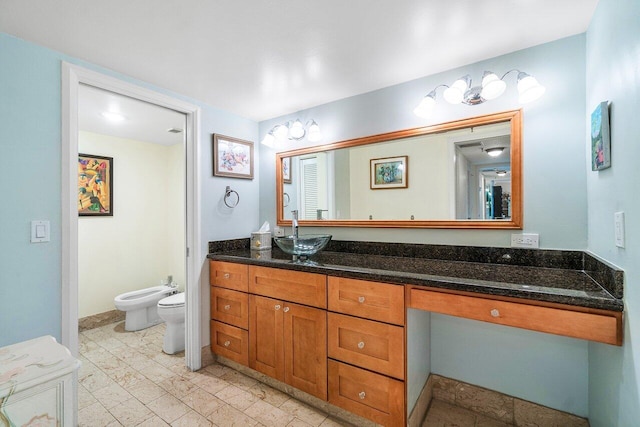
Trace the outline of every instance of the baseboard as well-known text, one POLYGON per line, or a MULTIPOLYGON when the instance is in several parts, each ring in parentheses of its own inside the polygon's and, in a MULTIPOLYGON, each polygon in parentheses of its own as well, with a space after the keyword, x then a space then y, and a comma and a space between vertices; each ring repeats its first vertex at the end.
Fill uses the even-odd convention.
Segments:
POLYGON ((430 375, 421 391, 413 409, 407 419, 407 427, 420 427, 423 423, 433 398, 433 386, 432 375, 430 375))
POLYGON ((93 329, 113 323, 125 320, 125 312, 118 310, 109 311, 81 318, 78 321, 78 331, 81 332, 93 329))

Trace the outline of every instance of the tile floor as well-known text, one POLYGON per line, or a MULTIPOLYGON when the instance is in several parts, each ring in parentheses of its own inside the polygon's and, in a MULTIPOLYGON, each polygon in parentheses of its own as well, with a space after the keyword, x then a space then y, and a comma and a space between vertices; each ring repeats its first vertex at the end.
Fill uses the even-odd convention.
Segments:
MULTIPOLYGON (((164 354, 161 349, 165 325, 161 324, 141 331, 124 332, 124 321, 79 333, 81 366, 79 374, 79 427, 105 427, 130 426, 151 427, 174 426, 194 427, 205 426, 248 426, 327 427, 348 425, 283 393, 227 367, 214 363, 197 372, 190 372, 184 365, 184 353, 172 356, 164 354)), ((422 427, 507 427, 508 425, 439 400, 434 400, 422 427)))
POLYGON ((281 426, 300 427, 315 426, 328 427, 346 425, 321 412, 266 385, 222 365, 212 364, 197 372, 190 372, 184 365, 184 353, 173 356, 165 355, 161 349, 165 325, 161 324, 138 332, 124 332, 124 321, 79 333, 81 366, 79 374, 79 426, 89 427, 144 426, 152 427, 171 426, 197 427, 202 426, 281 426))

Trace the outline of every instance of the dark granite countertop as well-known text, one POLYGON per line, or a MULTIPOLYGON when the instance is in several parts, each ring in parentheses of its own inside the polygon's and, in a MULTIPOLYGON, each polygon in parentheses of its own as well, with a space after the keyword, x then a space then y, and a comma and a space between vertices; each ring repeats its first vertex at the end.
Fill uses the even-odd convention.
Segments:
POLYGON ((272 250, 250 251, 248 238, 209 243, 210 259, 279 268, 397 284, 406 284, 547 302, 623 312, 622 290, 623 272, 585 252, 573 251, 527 250, 507 248, 493 248, 385 243, 332 241, 326 249, 312 257, 313 263, 292 262, 290 257, 275 246, 272 250))

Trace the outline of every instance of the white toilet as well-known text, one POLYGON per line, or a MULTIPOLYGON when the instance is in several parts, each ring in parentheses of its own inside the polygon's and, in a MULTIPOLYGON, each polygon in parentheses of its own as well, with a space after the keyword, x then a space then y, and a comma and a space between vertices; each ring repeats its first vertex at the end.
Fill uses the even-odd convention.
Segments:
POLYGON ((163 351, 168 354, 175 354, 185 349, 185 293, 181 292, 162 299, 157 304, 157 311, 160 318, 166 322, 166 330, 163 341, 163 351))
POLYGON ((115 297, 114 302, 115 306, 118 310, 125 311, 125 331, 136 331, 150 327, 162 322, 157 313, 157 305, 160 300, 168 296, 177 292, 176 287, 162 285, 129 292, 121 294, 115 297))

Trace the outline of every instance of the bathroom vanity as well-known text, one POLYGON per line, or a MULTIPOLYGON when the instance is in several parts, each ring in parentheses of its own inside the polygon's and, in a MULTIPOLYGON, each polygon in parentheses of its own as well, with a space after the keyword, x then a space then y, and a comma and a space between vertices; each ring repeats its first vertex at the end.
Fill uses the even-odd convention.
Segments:
POLYGON ((326 250, 314 257, 315 263, 295 263, 279 250, 251 252, 246 238, 232 241, 210 243, 211 323, 211 348, 214 353, 345 410, 383 425, 394 426, 406 425, 417 399, 407 397, 409 381, 427 381, 411 373, 407 360, 408 336, 414 341, 419 334, 408 334, 410 308, 615 345, 622 345, 622 272, 586 253, 575 251, 519 250, 511 249, 332 241, 326 250))

